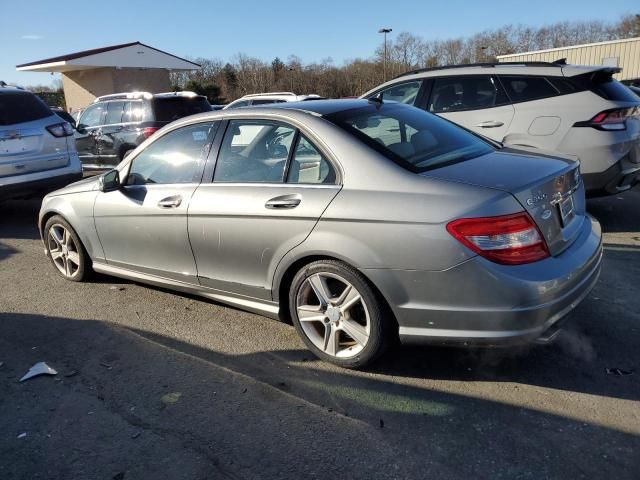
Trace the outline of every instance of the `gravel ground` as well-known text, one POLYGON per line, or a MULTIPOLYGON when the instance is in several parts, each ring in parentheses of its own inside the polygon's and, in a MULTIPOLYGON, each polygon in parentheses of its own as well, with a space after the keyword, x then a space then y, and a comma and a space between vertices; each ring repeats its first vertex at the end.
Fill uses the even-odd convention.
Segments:
POLYGON ((39 201, 7 202, 0 207, 0 477, 4 479, 98 479, 323 478, 638 478, 640 467, 640 294, 640 188, 630 193, 589 202, 589 210, 602 222, 605 233, 605 259, 601 280, 553 345, 496 351, 406 347, 395 350, 368 372, 346 371, 317 361, 304 347, 291 326, 196 298, 103 276, 83 285, 68 282, 59 277, 45 258, 35 225, 39 201), (46 360, 60 374, 17 382, 32 364, 46 360))

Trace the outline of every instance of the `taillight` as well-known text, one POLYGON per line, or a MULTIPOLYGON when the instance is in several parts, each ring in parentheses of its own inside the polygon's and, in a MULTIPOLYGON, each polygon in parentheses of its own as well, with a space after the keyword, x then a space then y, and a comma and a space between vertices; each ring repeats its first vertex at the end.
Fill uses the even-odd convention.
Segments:
POLYGON ((62 137, 69 136, 73 135, 73 127, 67 122, 62 122, 64 123, 55 124, 47 126, 46 129, 55 137, 62 137))
POLYGON ((509 265, 516 265, 530 263, 549 257, 547 246, 539 230, 527 212, 522 212, 516 214, 492 217, 464 218, 450 222, 447 226, 447 231, 463 244, 476 253, 494 262, 509 265))
POLYGON ((145 138, 148 138, 154 134, 160 128, 156 127, 147 127, 143 129, 142 133, 145 138))
POLYGON ((599 113, 590 120, 576 123, 575 126, 588 126, 603 130, 615 131, 616 130, 625 130, 626 126, 625 121, 629 118, 640 114, 640 106, 623 108, 608 110, 599 113))

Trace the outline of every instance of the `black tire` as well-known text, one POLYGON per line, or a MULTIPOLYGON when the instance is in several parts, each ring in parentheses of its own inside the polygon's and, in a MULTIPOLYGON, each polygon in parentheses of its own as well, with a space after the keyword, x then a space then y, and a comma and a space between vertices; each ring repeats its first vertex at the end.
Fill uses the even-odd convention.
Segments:
POLYGON ((43 230, 46 247, 47 256, 50 260, 56 272, 61 276, 67 280, 78 282, 85 281, 89 279, 93 273, 91 266, 91 260, 75 230, 71 226, 62 216, 56 215, 48 219, 43 230), (73 248, 72 252, 76 252, 78 261, 77 269, 73 269, 73 275, 69 276, 62 272, 54 260, 51 249, 52 241, 49 236, 52 229, 60 226, 65 228, 73 242, 73 248))
POLYGON ((289 309, 292 321, 298 333, 309 349, 320 359, 334 364, 344 368, 357 369, 369 366, 377 360, 394 342, 397 336, 396 324, 384 303, 362 274, 357 270, 349 265, 339 261, 331 260, 319 260, 305 266, 294 276, 289 291, 289 309), (305 332, 298 317, 297 306, 298 295, 302 294, 301 289, 309 278, 317 274, 335 274, 348 281, 357 291, 360 295, 368 312, 369 330, 369 336, 365 346, 353 357, 343 358, 328 354, 316 346, 305 332))

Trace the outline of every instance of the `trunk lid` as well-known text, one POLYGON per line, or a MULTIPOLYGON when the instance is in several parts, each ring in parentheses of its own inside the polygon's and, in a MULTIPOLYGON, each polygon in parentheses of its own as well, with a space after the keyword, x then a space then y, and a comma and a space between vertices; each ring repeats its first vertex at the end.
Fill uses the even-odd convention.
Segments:
POLYGON ((530 153, 511 148, 504 148, 496 152, 466 161, 425 172, 425 176, 501 190, 513 195, 534 220, 545 239, 551 255, 557 255, 570 246, 577 236, 586 212, 584 188, 579 171, 579 163, 568 157, 530 153))

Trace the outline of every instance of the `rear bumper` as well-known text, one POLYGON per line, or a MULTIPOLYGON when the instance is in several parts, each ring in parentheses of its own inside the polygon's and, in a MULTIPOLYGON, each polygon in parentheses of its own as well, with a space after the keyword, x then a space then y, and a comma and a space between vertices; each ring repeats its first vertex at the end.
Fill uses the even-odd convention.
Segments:
POLYGON ((626 156, 619 162, 615 164, 603 172, 597 173, 586 174, 582 175, 588 197, 592 197, 617 194, 630 189, 640 181, 640 164, 631 162, 626 156))
POLYGON ((13 198, 26 198, 40 194, 44 194, 63 187, 82 178, 82 171, 74 171, 66 167, 66 168, 48 171, 41 174, 36 174, 22 176, 28 178, 15 177, 11 177, 12 183, 4 183, 0 178, 0 200, 5 200, 13 198), (35 176, 37 178, 30 178, 35 176))
POLYGON ((436 272, 398 270, 363 270, 387 299, 398 321, 400 338, 405 343, 470 344, 494 346, 502 346, 550 339, 559 323, 585 298, 596 283, 600 272, 602 255, 601 232, 599 222, 586 216, 579 236, 571 246, 559 255, 532 264, 516 266, 498 265, 480 257, 475 257, 446 271, 436 272))

